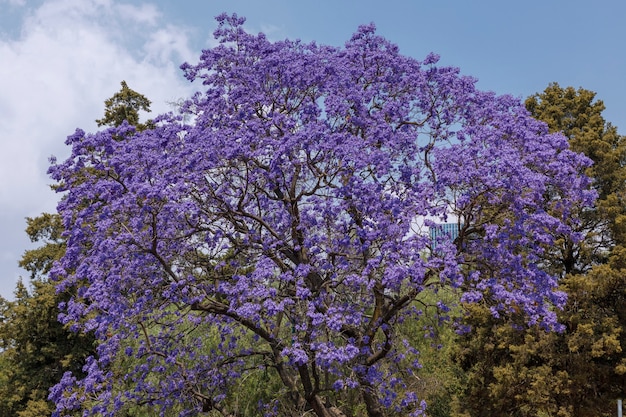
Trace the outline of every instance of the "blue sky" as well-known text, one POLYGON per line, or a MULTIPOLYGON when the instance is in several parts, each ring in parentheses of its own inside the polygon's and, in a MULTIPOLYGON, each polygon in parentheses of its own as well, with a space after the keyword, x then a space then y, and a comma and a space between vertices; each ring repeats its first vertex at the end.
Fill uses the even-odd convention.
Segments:
POLYGON ((398 45, 402 53, 422 60, 430 51, 441 55, 441 64, 460 67, 463 74, 477 77, 479 88, 522 98, 542 90, 551 82, 593 90, 606 105, 605 118, 618 127, 621 133, 626 132, 626 2, 619 0, 578 1, 558 0, 501 1, 483 0, 290 1, 286 0, 154 0, 0 0, 0 295, 11 298, 18 277, 27 275, 16 265, 24 250, 32 247, 24 233, 25 217, 54 210, 57 198, 49 189, 46 171, 50 154, 63 159, 69 154, 63 140, 78 127, 91 131, 97 129, 94 120, 102 116, 104 100, 117 91, 122 80, 151 99, 155 113, 172 110, 171 103, 191 94, 195 88, 182 78, 178 66, 184 61, 195 62, 202 48, 211 47, 214 17, 222 12, 236 13, 247 18, 246 28, 252 32, 265 32, 270 39, 294 38, 339 46, 345 42, 360 24, 375 22, 379 33, 398 45))

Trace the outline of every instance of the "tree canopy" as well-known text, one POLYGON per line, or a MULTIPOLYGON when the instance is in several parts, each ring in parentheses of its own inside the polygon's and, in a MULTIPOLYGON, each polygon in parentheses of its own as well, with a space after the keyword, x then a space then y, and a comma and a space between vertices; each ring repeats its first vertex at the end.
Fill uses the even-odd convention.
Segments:
POLYGON ((53 404, 47 400, 50 387, 59 382, 64 371, 71 371, 77 375, 82 375, 82 367, 86 357, 94 353, 93 338, 87 335, 71 332, 58 321, 58 303, 69 298, 67 293, 56 293, 54 284, 48 281, 47 275, 54 261, 61 257, 65 249, 65 242, 61 235, 63 230, 60 216, 53 214, 44 214, 35 218, 28 218, 26 231, 32 241, 41 244, 37 248, 25 251, 19 265, 31 274, 31 285, 27 286, 20 279, 15 290, 15 300, 11 301, 0 298, 0 415, 14 417, 35 417, 52 414, 54 408, 53 404))
MULTIPOLYGON (((93 337, 88 334, 71 331, 58 321, 58 304, 68 300, 70 294, 66 292, 57 292, 55 284, 49 280, 48 276, 54 262, 62 257, 66 248, 62 218, 57 214, 44 213, 37 217, 27 219, 26 232, 32 242, 40 245, 25 252, 18 264, 30 274, 30 286, 20 280, 15 291, 15 301, 10 301, 0 298, 0 416, 35 417, 52 414, 54 407, 48 399, 49 389, 61 380, 63 372, 69 371, 81 376, 85 358, 95 352, 93 337)), ((120 126, 123 121, 141 128, 148 127, 139 122, 137 110, 149 111, 150 102, 143 96, 129 89, 126 83, 122 81, 122 90, 106 101, 105 118, 97 122, 101 125, 120 126), (130 120, 121 118, 129 116, 130 120)))
POLYGON ((116 93, 110 98, 105 101, 105 114, 103 118, 96 120, 98 126, 119 126, 125 121, 131 125, 135 126, 139 130, 144 130, 150 126, 151 122, 149 120, 146 124, 140 123, 140 111, 150 112, 151 101, 141 94, 129 88, 126 82, 122 80, 120 91, 116 93))
POLYGON ((458 359, 466 373, 464 408, 473 416, 519 416, 556 415, 564 417, 575 416, 614 416, 614 400, 623 393, 626 372, 625 341, 626 312, 624 308, 626 284, 623 224, 624 208, 623 200, 626 190, 625 137, 617 134, 617 129, 603 118, 604 105, 593 92, 582 88, 561 87, 554 82, 542 92, 527 98, 526 105, 533 115, 547 123, 551 131, 562 131, 568 139, 572 149, 584 153, 595 162, 586 171, 599 195, 594 208, 580 209, 578 232, 585 238, 575 242, 562 237, 546 255, 545 261, 561 272, 560 288, 568 295, 567 303, 557 314, 565 329, 559 333, 548 333, 537 327, 523 328, 523 318, 517 313, 494 318, 486 308, 473 307, 466 318, 473 331, 459 340, 458 359))
POLYGON ((203 52, 198 65, 182 65, 188 79, 202 81, 203 88, 182 107, 192 117, 158 116, 151 128, 138 132, 126 123, 90 134, 78 130, 66 140, 73 152, 68 160, 51 165, 50 174, 66 195, 58 208, 67 232, 67 252, 52 271, 62 290, 78 287, 75 297, 62 305, 64 323, 94 332, 99 341, 98 353, 87 361, 85 378, 67 372, 52 392, 60 416, 82 407, 112 417, 128 403, 138 403, 191 415, 214 410, 233 415, 233 390, 241 380, 261 371, 275 374, 282 387, 259 405, 262 414, 300 415, 307 409, 321 417, 337 417, 346 398, 358 398, 367 416, 419 415, 424 406, 411 390, 420 361, 415 342, 402 331, 404 324, 431 308, 445 321, 449 307, 436 294, 443 289, 455 292, 467 304, 492 299, 492 315, 512 310, 523 312, 526 323, 555 327, 554 306, 563 306, 564 296, 555 289, 558 278, 539 263, 548 248, 562 236, 577 242, 578 209, 592 205, 595 195, 583 173, 590 160, 568 149, 567 139, 531 117, 518 99, 478 91, 472 78, 461 76, 458 69, 438 66, 435 54, 420 61, 401 55, 397 47, 376 34, 374 26, 362 26, 342 48, 286 40, 276 42, 245 32, 241 17, 221 15, 215 35, 220 45, 203 52), (427 228, 448 220, 456 223, 459 235, 431 238, 427 228), (122 370, 110 366, 121 354, 132 358, 134 365, 122 370), (117 371, 129 387, 122 389, 111 381, 117 371), (421 296, 435 293, 433 302, 421 296))

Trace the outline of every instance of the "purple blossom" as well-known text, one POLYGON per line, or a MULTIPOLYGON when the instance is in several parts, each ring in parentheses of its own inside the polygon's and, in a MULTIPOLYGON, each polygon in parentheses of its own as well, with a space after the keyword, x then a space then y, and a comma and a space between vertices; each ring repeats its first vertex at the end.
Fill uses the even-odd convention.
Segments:
MULTIPOLYGON (((526 312, 529 322, 555 329, 554 307, 564 304, 563 295, 555 291, 557 277, 541 269, 541 255, 561 234, 575 238, 576 209, 593 203, 588 179, 580 175, 590 161, 568 149, 563 135, 549 134, 545 125, 531 118, 518 99, 477 91, 474 79, 460 75, 459 69, 437 66, 438 56, 431 54, 422 62, 399 54, 397 47, 376 34, 374 25, 362 26, 342 49, 290 40, 271 42, 263 35, 247 34, 241 17, 221 15, 215 35, 219 45, 202 53, 199 63, 181 66, 188 80, 200 80, 204 88, 183 105, 187 118, 162 115, 151 129, 135 133, 126 125, 89 134, 78 130, 66 140, 73 153, 65 162, 51 161, 50 174, 65 196, 58 208, 66 227, 67 253, 52 271, 61 291, 74 289, 75 297, 62 306, 61 320, 74 327, 93 331, 99 339, 98 357, 89 360, 82 380, 69 374, 50 392, 59 416, 85 406, 103 415, 114 415, 126 401, 151 405, 160 409, 181 408, 191 415, 210 406, 227 406, 232 387, 261 361, 276 373, 297 402, 307 401, 313 410, 323 406, 319 389, 353 390, 370 404, 381 404, 416 416, 424 407, 412 393, 398 395, 404 382, 394 377, 399 366, 420 367, 413 342, 399 337, 394 327, 421 314, 414 302, 422 292, 450 288, 462 292, 461 302, 477 302, 488 296, 496 302, 493 315, 514 307, 526 312), (462 227, 456 241, 444 236, 433 245, 424 226, 455 219, 462 227), (135 365, 123 372, 124 385, 113 379, 111 370, 120 351, 132 357, 135 365), (307 382, 327 371, 333 377, 328 387, 307 382)), ((453 307, 443 301, 436 304, 443 314, 453 307)), ((270 415, 276 410, 269 404, 262 411, 270 415)))

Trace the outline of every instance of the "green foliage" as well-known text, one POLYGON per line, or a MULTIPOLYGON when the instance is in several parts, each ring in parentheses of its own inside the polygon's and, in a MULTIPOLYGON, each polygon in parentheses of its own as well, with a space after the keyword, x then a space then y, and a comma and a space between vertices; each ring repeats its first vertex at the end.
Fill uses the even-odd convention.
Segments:
MULTIPOLYGON (((63 255, 66 247, 61 219, 58 214, 44 213, 38 217, 28 218, 26 232, 32 242, 40 244, 36 248, 25 251, 18 264, 30 273, 30 289, 21 281, 17 284, 14 302, 0 298, 0 417, 39 417, 51 414, 54 408, 52 403, 47 400, 48 390, 59 381, 65 371, 70 371, 76 375, 82 375, 82 367, 87 356, 95 353, 95 341, 91 335, 79 334, 70 331, 58 321, 58 303, 69 300, 70 294, 57 294, 54 283, 48 281, 48 275, 55 261, 63 255)), ((142 130, 151 127, 150 120, 145 124, 139 123, 139 111, 149 112, 150 100, 131 89, 123 80, 121 90, 105 102, 105 117, 96 121, 100 125, 119 126, 124 120, 142 130)), ((127 417, 145 415, 129 410, 127 417)))
POLYGON ((32 242, 38 242, 43 244, 39 247, 26 251, 19 262, 19 266, 23 268, 30 273, 30 278, 40 280, 45 278, 52 267, 54 261, 62 256, 65 250, 65 243, 61 235, 63 228, 60 216, 55 214, 44 213, 37 218, 26 218, 27 224, 26 232, 32 242))
POLYGON ((68 370, 80 373, 84 358, 93 351, 93 340, 89 337, 68 331, 57 319, 58 313, 57 305, 62 300, 67 299, 67 294, 57 294, 54 285, 45 278, 53 261, 62 255, 65 245, 61 236, 62 227, 57 215, 45 214, 39 217, 27 219, 27 233, 33 242, 39 242, 43 245, 33 250, 26 251, 20 263, 31 275, 33 279, 30 291, 21 281, 17 284, 14 302, 0 298, 0 400, 0 415, 7 416, 30 417, 48 415, 53 411, 53 404, 47 401, 48 389, 60 380, 63 373, 68 370))
POLYGON ((623 354, 626 301, 626 269, 616 269, 611 263, 594 268, 589 274, 568 276, 562 283, 562 289, 568 293, 569 299, 565 309, 559 313, 559 319, 566 327, 563 333, 547 332, 537 327, 524 328, 522 318, 514 315, 495 319, 487 308, 477 306, 470 310, 469 319, 473 329, 469 336, 461 340, 457 358, 468 375, 464 403, 472 416, 537 416, 539 412, 553 416, 611 416, 614 410, 614 400, 622 391, 626 361, 623 354))
POLYGON ((543 93, 534 95, 527 99, 526 105, 533 116, 547 123, 551 131, 560 131, 568 138, 571 148, 586 155, 595 163, 588 168, 586 174, 593 179, 599 197, 594 211, 581 213, 582 223, 580 230, 587 236, 582 246, 569 242, 562 242, 560 253, 553 254, 564 266, 567 273, 587 272, 593 265, 606 262, 612 248, 626 242, 626 141, 623 136, 618 135, 616 127, 606 122, 602 115, 605 107, 602 101, 595 99, 595 93, 581 88, 577 90, 571 87, 563 88, 555 83, 549 85, 543 93))
POLYGON ((555 338, 560 337, 555 333, 549 333, 537 327, 522 330, 523 322, 522 317, 513 315, 496 319, 485 306, 468 306, 468 321, 472 328, 471 334, 461 339, 460 348, 457 353, 457 358, 466 373, 465 395, 462 401, 463 407, 471 416, 505 416, 526 417, 541 415, 568 416, 570 403, 567 397, 569 383, 566 373, 554 372, 552 368, 559 355, 555 338))
POLYGON ((626 145, 622 137, 618 135, 616 127, 606 122, 602 116, 605 106, 601 100, 595 100, 595 93, 581 88, 577 90, 571 87, 563 88, 556 83, 549 85, 543 93, 533 95, 526 100, 526 106, 533 116, 547 123, 552 132, 560 131, 567 137, 573 150, 583 153, 594 161, 594 165, 588 169, 587 174, 594 179, 601 200, 606 199, 610 194, 623 192, 623 183, 626 178, 626 174, 623 168, 626 160, 626 145))
POLYGON ((568 302, 557 318, 565 327, 562 333, 547 332, 537 327, 525 327, 521 317, 512 310, 511 314, 494 317, 490 312, 488 300, 482 305, 469 308, 466 319, 473 329, 467 336, 460 338, 455 357, 466 373, 466 383, 461 405, 472 416, 513 416, 517 417, 552 416, 568 417, 609 416, 614 414, 614 399, 623 394, 626 370, 625 340, 626 318, 626 207, 624 200, 626 193, 626 140, 602 117, 603 103, 595 100, 595 93, 584 89, 562 88, 557 84, 551 84, 543 93, 534 95, 525 102, 533 115, 547 123, 551 131, 562 131, 568 139, 572 148, 589 156, 595 163, 586 173, 593 179, 599 198, 593 210, 580 211, 581 224, 579 230, 586 238, 580 243, 564 240, 547 252, 545 264, 564 272, 559 288, 568 294, 568 302))
POLYGON ((129 88, 126 82, 122 80, 121 85, 121 90, 105 101, 105 114, 103 118, 96 120, 98 126, 119 126, 125 121, 134 126, 140 131, 150 128, 153 124, 150 120, 144 124, 139 122, 140 118, 139 111, 150 112, 151 101, 141 94, 129 88))

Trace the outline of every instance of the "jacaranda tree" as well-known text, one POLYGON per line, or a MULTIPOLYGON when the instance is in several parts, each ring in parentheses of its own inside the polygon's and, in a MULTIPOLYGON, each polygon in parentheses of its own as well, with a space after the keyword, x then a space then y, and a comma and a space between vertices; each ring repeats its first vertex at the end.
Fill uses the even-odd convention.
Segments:
POLYGON ((563 305, 563 295, 555 290, 556 278, 542 269, 542 254, 559 235, 575 239, 578 208, 592 205, 594 196, 584 175, 588 159, 569 150, 566 139, 532 118, 519 100, 476 90, 474 80, 460 75, 458 69, 438 66, 435 54, 421 62, 400 54, 397 47, 376 34, 373 25, 360 27, 342 49, 288 40, 275 42, 244 31, 241 17, 221 15, 215 35, 221 44, 203 53, 198 64, 181 66, 189 79, 202 81, 202 89, 182 107, 187 116, 163 115, 154 120, 153 127, 137 133, 127 123, 91 134, 79 130, 67 139, 73 154, 63 163, 53 163, 50 172, 65 197, 58 207, 67 231, 67 253, 53 271, 61 291, 76 286, 77 296, 62 306, 62 321, 94 332, 99 340, 98 354, 86 363, 87 378, 78 379, 69 373, 51 392, 60 416, 82 406, 95 415, 114 415, 129 402, 194 416, 202 412, 238 413, 230 405, 235 385, 259 370, 276 376, 283 388, 259 407, 271 415, 278 401, 289 402, 297 416, 310 409, 316 416, 338 416, 346 398, 358 398, 368 416, 418 415, 424 406, 409 389, 419 367, 419 354, 400 328, 428 308, 436 309, 443 321, 450 306, 421 299, 421 294, 456 291, 464 303, 491 301, 493 314, 510 309, 524 312, 528 323, 555 327, 554 306, 563 305), (432 240, 427 227, 446 221, 458 224, 459 234, 453 241, 446 233, 432 240), (122 354, 132 358, 127 369, 111 366, 122 354))

